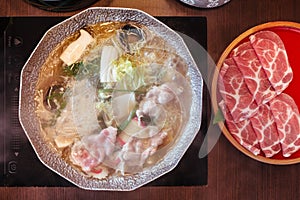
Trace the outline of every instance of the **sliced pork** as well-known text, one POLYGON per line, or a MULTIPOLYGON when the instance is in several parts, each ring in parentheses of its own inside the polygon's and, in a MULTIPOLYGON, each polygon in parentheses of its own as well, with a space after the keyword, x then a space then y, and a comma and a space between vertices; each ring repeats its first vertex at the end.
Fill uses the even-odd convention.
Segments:
POLYGON ((92 156, 81 141, 78 141, 74 143, 71 150, 70 159, 73 163, 73 164, 77 165, 81 167, 83 171, 88 172, 92 171, 92 170, 100 164, 99 160, 95 157, 92 156))
POLYGON ((167 115, 164 106, 171 101, 176 98, 175 95, 169 87, 165 84, 158 87, 155 86, 148 91, 143 99, 139 105, 139 109, 135 112, 138 120, 140 128, 131 128, 135 123, 134 119, 129 125, 128 129, 124 130, 128 134, 133 136, 142 138, 146 136, 146 137, 155 135, 160 131, 164 124, 166 120, 167 115))
POLYGON ((260 149, 259 142, 255 133, 249 120, 245 120, 237 123, 233 121, 233 119, 231 115, 224 102, 225 101, 221 101, 219 105, 220 105, 220 107, 223 112, 226 119, 226 124, 228 129, 234 138, 244 147, 255 155, 256 155, 260 154, 261 150, 260 149))
POLYGON ((234 121, 237 122, 244 120, 254 115, 258 108, 258 107, 253 96, 250 92, 248 88, 245 83, 243 75, 240 71, 232 58, 229 58, 224 61, 222 68, 220 70, 220 74, 218 82, 219 91, 223 99, 225 104, 228 108, 231 114, 234 121))
POLYGON ((275 120, 269 107, 267 104, 264 104, 260 106, 258 111, 256 115, 250 118, 250 121, 254 130, 260 145, 261 149, 265 155, 267 157, 271 157, 278 153, 281 149, 279 138, 276 125, 275 120))
POLYGON ((224 115, 228 129, 238 142, 254 154, 257 155, 260 150, 267 157, 271 157, 277 154, 281 151, 284 157, 288 157, 300 149, 300 117, 297 106, 292 98, 283 92, 288 86, 293 78, 293 74, 283 42, 277 34, 271 31, 260 31, 250 36, 249 40, 237 46, 230 54, 221 67, 219 74, 218 86, 222 99, 219 105, 224 115))
POLYGON ((77 141, 72 147, 70 157, 70 159, 73 163, 74 164, 79 166, 85 172, 89 175, 94 177, 101 178, 105 178, 107 175, 108 177, 108 170, 105 166, 101 165, 101 162, 99 162, 98 158, 95 157, 89 152, 81 141, 77 141))
POLYGON ((284 93, 282 93, 270 101, 270 108, 273 114, 276 123, 280 141, 282 148, 283 156, 288 157, 295 152, 300 149, 300 118, 298 108, 292 97, 284 93))
POLYGON ((245 42, 233 50, 232 56, 235 62, 239 69, 242 73, 246 84, 250 92, 253 96, 255 100, 258 105, 265 103, 269 101, 276 95, 275 91, 270 82, 263 68, 262 67, 261 63, 256 54, 250 43, 251 42, 245 42))
POLYGON ((283 90, 287 88, 293 77, 292 69, 289 64, 288 57, 283 43, 279 36, 275 33, 271 31, 261 31, 254 34, 249 37, 251 43, 264 69, 269 80, 277 93, 280 94, 283 90))
POLYGON ((161 104, 165 104, 169 102, 174 99, 175 96, 173 91, 165 84, 160 85, 162 86, 155 86, 147 92, 146 97, 144 98, 148 99, 152 99, 157 103, 161 104))
POLYGON ((167 135, 167 133, 163 131, 162 131, 155 135, 155 136, 144 139, 132 137, 125 143, 123 147, 119 156, 120 156, 120 162, 118 168, 121 172, 137 172, 141 170, 146 160, 157 151, 158 146, 162 144, 164 139, 167 135))
POLYGON ((76 142, 73 146, 71 150, 70 158, 73 163, 81 167, 84 171, 88 172, 91 171, 100 164, 104 161, 105 157, 111 155, 113 152, 115 148, 116 137, 117 133, 117 129, 112 127, 107 127, 109 128, 104 129, 98 134, 88 135, 83 137, 82 140, 76 142))

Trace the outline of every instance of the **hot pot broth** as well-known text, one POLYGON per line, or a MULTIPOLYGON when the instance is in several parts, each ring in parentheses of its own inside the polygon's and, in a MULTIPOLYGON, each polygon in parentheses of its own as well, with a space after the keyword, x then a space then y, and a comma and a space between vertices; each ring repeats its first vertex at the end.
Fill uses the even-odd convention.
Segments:
POLYGON ((180 133, 189 115, 189 109, 191 98, 191 90, 187 72, 187 65, 184 61, 168 43, 146 27, 134 23, 116 22, 107 22, 87 26, 68 37, 58 45, 51 53, 41 69, 36 89, 36 112, 45 138, 66 161, 86 174, 100 179, 117 172, 122 174, 139 172, 145 167, 155 164, 165 155, 180 133))

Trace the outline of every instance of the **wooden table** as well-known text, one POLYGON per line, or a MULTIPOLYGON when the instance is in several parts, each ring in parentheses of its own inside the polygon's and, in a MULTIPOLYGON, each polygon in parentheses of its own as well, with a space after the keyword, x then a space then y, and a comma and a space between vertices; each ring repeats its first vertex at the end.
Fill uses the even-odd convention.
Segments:
MULTIPOLYGON (((135 191, 129 192, 104 192, 86 191, 75 187, 59 188, 48 188, 20 187, 0 188, 0 199, 105 199, 180 199, 273 199, 300 199, 300 165, 298 164, 287 166, 277 166, 264 164, 251 159, 242 154, 231 145, 223 135, 220 139, 208 158, 208 185, 203 187, 143 187, 135 191)), ((143 10, 154 16, 206 16, 208 23, 208 52, 216 63, 224 48, 236 37, 249 28, 265 22, 283 20, 300 22, 300 0, 233 0, 228 4, 218 8, 210 9, 199 9, 184 5, 177 0, 101 0, 92 6, 132 7, 143 10)), ((43 11, 33 7, 25 3, 21 0, 0 0, 0 16, 69 16, 77 12, 61 13, 55 13, 43 11)))

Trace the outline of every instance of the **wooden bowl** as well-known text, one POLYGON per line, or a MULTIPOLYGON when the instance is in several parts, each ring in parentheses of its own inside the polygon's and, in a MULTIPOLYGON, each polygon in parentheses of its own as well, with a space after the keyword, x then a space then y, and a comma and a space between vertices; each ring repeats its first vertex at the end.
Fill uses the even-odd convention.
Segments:
MULTIPOLYGON (((218 89, 217 83, 220 69, 224 61, 230 54, 232 50, 240 44, 244 42, 249 40, 248 37, 253 34, 259 31, 266 30, 273 31, 279 35, 284 43, 289 59, 290 65, 292 66, 294 77, 288 88, 284 92, 288 94, 293 97, 295 101, 299 108, 300 102, 300 95, 298 91, 300 87, 300 68, 299 70, 300 62, 299 56, 300 48, 300 24, 294 22, 280 21, 278 22, 271 22, 259 25, 249 29, 240 35, 232 41, 222 54, 218 62, 213 76, 212 85, 212 103, 215 115, 217 113, 219 108, 218 105, 221 99, 218 89)), ((227 128, 223 120, 222 122, 218 122, 218 124, 226 138, 230 141, 230 143, 234 146, 240 151, 251 158, 264 163, 280 165, 285 165, 299 163, 300 161, 300 150, 293 154, 288 158, 283 157, 281 151, 277 154, 270 158, 266 157, 262 154, 256 156, 241 145, 232 135, 227 128)))

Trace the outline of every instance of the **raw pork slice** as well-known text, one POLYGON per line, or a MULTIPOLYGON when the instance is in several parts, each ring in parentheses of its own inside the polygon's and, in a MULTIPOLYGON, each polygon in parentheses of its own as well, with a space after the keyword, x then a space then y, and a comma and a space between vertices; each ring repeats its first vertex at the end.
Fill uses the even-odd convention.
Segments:
POLYGON ((254 97, 257 104, 259 105, 265 103, 269 101, 276 95, 275 91, 270 82, 265 72, 262 67, 261 63, 258 58, 254 50, 249 42, 245 42, 233 50, 232 56, 243 75, 246 84, 249 90, 254 97))
POLYGON ((276 123, 280 141, 284 157, 288 157, 295 152, 300 149, 300 120, 298 108, 294 101, 292 97, 284 93, 282 93, 269 102, 270 104, 270 108, 273 114, 276 123))
POLYGON ((228 129, 234 138, 245 148, 251 152, 255 155, 258 155, 260 152, 260 148, 258 140, 249 120, 245 120, 237 123, 235 123, 223 100, 219 103, 219 104, 222 111, 223 111, 225 119, 226 119, 226 124, 228 129))
POLYGON ((283 90, 287 88, 293 77, 292 69, 289 64, 288 57, 283 43, 279 36, 275 33, 271 31, 262 31, 257 33, 250 36, 249 38, 252 45, 266 73, 269 80, 277 93, 280 94, 283 90))
POLYGON ((113 127, 109 127, 102 130, 99 134, 87 135, 82 138, 82 140, 76 142, 72 147, 70 156, 70 160, 76 165, 80 166, 84 172, 92 172, 99 165, 104 161, 105 157, 113 153, 115 146, 116 137, 117 133, 117 129, 113 127))
POLYGON ((242 74, 236 65, 232 58, 227 58, 224 62, 220 70, 218 84, 219 90, 222 97, 232 116, 234 121, 237 122, 244 120, 254 115, 258 108, 258 107, 253 96, 249 91, 246 85, 242 74))
POLYGON ((266 157, 271 157, 279 152, 281 149, 279 138, 276 125, 275 120, 269 107, 267 104, 262 104, 259 108, 259 109, 256 115, 250 119, 253 128, 255 132, 261 148, 266 157))

